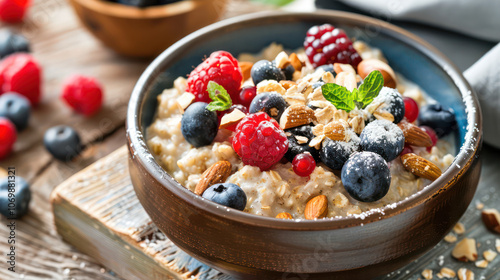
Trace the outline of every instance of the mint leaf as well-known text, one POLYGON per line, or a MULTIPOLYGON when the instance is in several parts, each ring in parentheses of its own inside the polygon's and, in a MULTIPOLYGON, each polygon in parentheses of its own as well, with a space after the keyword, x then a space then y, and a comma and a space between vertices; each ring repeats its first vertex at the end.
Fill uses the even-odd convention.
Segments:
POLYGON ((322 85, 321 90, 322 88, 322 93, 326 100, 330 102, 338 109, 344 110, 349 113, 351 110, 355 109, 356 105, 354 101, 356 97, 355 93, 351 92, 344 87, 333 83, 329 83, 322 85))
POLYGON ((213 100, 206 108, 211 111, 224 111, 229 109, 232 105, 232 101, 230 96, 224 88, 220 85, 215 82, 211 81, 210 81, 207 87, 207 90, 209 94, 209 97, 213 100))
POLYGON ((378 95, 384 84, 383 76, 380 71, 376 70, 370 73, 363 81, 363 83, 357 91, 356 101, 361 105, 360 109, 364 108, 374 100, 378 95))

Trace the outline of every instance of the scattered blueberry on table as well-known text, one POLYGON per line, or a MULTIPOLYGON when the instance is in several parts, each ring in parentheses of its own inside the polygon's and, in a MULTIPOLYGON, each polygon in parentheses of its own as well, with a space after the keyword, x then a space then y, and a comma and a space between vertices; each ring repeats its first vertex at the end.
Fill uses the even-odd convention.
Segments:
POLYGON ((70 161, 80 153, 82 149, 82 146, 80 138, 77 132, 72 128, 68 126, 61 125, 53 127, 47 130, 44 136, 44 144, 46 148, 53 156, 55 158, 62 161, 70 161))
POLYGON ((31 107, 29 100, 25 97, 19 94, 14 92, 6 93, 0 96, 0 117, 4 117, 9 119, 16 127, 17 131, 21 131, 25 129, 28 125, 30 115, 31 107))
POLYGON ((238 185, 230 183, 222 183, 210 186, 207 190, 204 191, 202 197, 203 197, 216 203, 232 208, 239 210, 244 210, 246 206, 247 200, 246 194, 244 192, 238 185))
POLYGON ((28 212, 29 204, 31 197, 30 185, 26 180, 19 176, 15 176, 15 180, 9 180, 9 177, 5 177, 0 179, 0 214, 8 218, 19 218, 23 216, 28 212), (9 196, 10 193, 14 194, 9 196))
POLYGON ((20 34, 15 33, 8 29, 0 30, 0 58, 3 58, 11 54, 18 52, 30 52, 30 43, 25 37, 20 34))

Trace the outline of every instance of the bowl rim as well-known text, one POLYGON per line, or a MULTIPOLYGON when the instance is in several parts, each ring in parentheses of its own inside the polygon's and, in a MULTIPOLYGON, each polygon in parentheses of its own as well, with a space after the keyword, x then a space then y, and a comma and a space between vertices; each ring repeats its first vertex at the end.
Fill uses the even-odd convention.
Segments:
POLYGON ((295 231, 312 230, 329 230, 361 226, 386 219, 409 210, 434 198, 456 182, 469 168, 476 158, 482 144, 482 116, 477 96, 456 66, 438 50, 422 39, 401 28, 380 20, 361 15, 345 12, 326 10, 318 10, 313 12, 296 12, 268 11, 244 15, 224 20, 205 27, 183 38, 167 49, 150 64, 141 76, 133 90, 129 103, 126 122, 127 128, 127 139, 132 157, 143 166, 146 171, 171 192, 189 205, 219 218, 253 226, 295 231), (329 218, 318 220, 307 220, 303 219, 285 220, 256 215, 228 208, 204 199, 185 188, 164 170, 154 158, 148 147, 140 128, 139 117, 145 95, 159 73, 164 72, 165 65, 174 61, 176 56, 182 54, 184 46, 194 44, 208 38, 210 34, 235 29, 239 26, 246 26, 255 22, 262 24, 267 21, 274 21, 281 22, 298 18, 302 20, 313 19, 318 16, 331 18, 340 21, 356 22, 362 24, 372 24, 381 28, 386 33, 399 41, 412 47, 429 58, 443 71, 450 77, 461 94, 465 107, 467 118, 467 131, 465 135, 465 141, 450 167, 436 180, 419 192, 393 204, 357 215, 329 218))
POLYGON ((119 18, 134 19, 149 19, 162 18, 184 14, 189 12, 195 9, 202 4, 202 1, 190 0, 185 0, 163 5, 141 8, 134 7, 108 1, 100 0, 69 0, 72 2, 96 12, 119 18))

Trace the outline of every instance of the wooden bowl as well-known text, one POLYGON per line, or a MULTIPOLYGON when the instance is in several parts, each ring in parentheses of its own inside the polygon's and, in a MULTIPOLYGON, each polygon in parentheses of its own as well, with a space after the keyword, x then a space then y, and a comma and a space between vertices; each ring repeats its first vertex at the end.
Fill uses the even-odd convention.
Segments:
POLYGON ((145 71, 133 91, 128 108, 127 132, 130 154, 130 173, 135 190, 140 201, 157 226, 179 247, 201 261, 221 271, 241 279, 368 279, 391 272, 414 260, 436 245, 451 229, 463 214, 475 193, 480 173, 479 153, 482 141, 482 123, 478 100, 459 70, 433 47, 408 32, 387 23, 355 14, 330 11, 319 11, 312 13, 269 13, 249 15, 220 22, 193 33, 175 44, 158 57, 145 71), (456 159, 441 177, 415 195, 363 218, 349 217, 330 220, 306 221, 281 220, 253 215, 221 206, 197 196, 179 184, 156 162, 145 141, 146 127, 151 124, 157 105, 156 97, 165 88, 171 87, 174 79, 179 76, 184 76, 207 55, 215 50, 224 49, 236 55, 242 52, 257 52, 273 41, 281 43, 288 49, 294 49, 301 46, 308 27, 323 23, 330 23, 382 50, 394 69, 419 85, 432 97, 455 110, 459 127, 456 137, 458 146, 456 159))
POLYGON ((186 0, 166 5, 150 7, 142 9, 102 0, 69 0, 76 13, 83 24, 91 33, 106 45, 122 55, 134 57, 153 57, 159 54, 172 44, 193 31, 217 21, 224 11, 228 0, 186 0))

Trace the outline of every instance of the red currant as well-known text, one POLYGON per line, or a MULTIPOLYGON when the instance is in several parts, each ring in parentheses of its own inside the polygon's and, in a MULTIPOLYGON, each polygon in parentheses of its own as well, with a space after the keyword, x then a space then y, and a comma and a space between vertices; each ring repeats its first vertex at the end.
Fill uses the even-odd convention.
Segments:
POLYGON ((296 155, 292 162, 293 169, 296 174, 302 177, 306 177, 310 175, 314 170, 316 166, 316 163, 314 159, 311 154, 307 153, 304 153, 296 155))
POLYGON ((427 146, 427 151, 430 152, 432 148, 433 147, 435 146, 438 140, 437 134, 436 133, 431 127, 427 126, 420 126, 420 128, 426 132, 430 137, 432 141, 432 146, 428 147, 427 146))
POLYGON ((256 87, 254 86, 246 86, 242 88, 239 94, 240 102, 243 105, 247 107, 249 107, 252 101, 256 95, 256 87))
POLYGON ((404 100, 405 110, 405 116, 409 123, 410 122, 414 122, 418 117, 419 113, 419 109, 418 105, 415 100, 409 97, 404 97, 403 100, 404 100))
POLYGON ((8 155, 9 155, 13 148, 13 146, 17 138, 17 134, 15 126, 11 123, 11 121, 6 118, 0 117, 0 160, 4 158, 8 155))
POLYGON ((400 154, 401 156, 409 153, 413 153, 413 148, 411 146, 407 145, 405 145, 404 148, 400 154))

